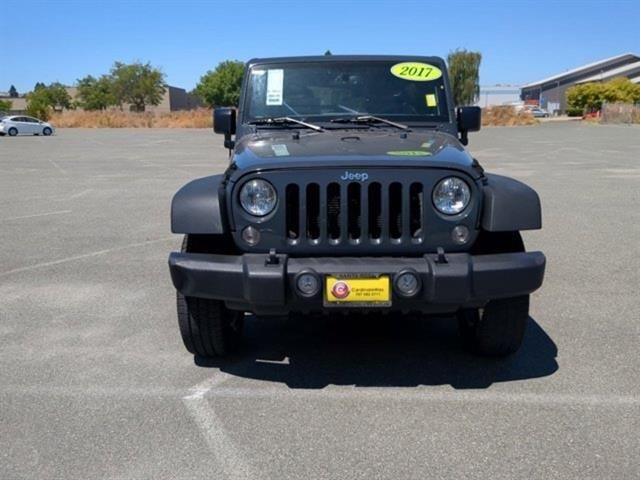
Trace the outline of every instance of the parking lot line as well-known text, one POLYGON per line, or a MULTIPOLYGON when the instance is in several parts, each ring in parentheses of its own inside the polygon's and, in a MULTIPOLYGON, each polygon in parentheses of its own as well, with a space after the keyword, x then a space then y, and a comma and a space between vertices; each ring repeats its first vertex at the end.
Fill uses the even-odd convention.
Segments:
POLYGON ((233 398, 268 398, 282 400, 289 398, 351 400, 365 401, 370 400, 428 401, 439 402, 461 402, 499 404, 525 404, 551 406, 556 405, 599 407, 611 408, 624 407, 640 408, 640 397, 631 395, 603 395, 548 393, 514 393, 495 391, 436 391, 429 389, 371 388, 363 388, 355 387, 351 389, 338 388, 310 389, 263 388, 237 388, 231 387, 218 389, 209 393, 208 397, 233 398))
POLYGON ((1 222, 8 221, 27 219, 41 217, 54 215, 58 215, 72 213, 72 210, 58 210, 60 211, 55 211, 36 214, 26 215, 21 216, 11 217, 0 219, 1 222))
POLYGON ((6 271, 0 273, 0 277, 9 275, 38 269, 83 259, 106 254, 132 248, 140 247, 162 242, 175 241, 175 237, 165 237, 159 239, 140 242, 130 244, 83 254, 64 258, 57 260, 35 264, 6 271))
POLYGON ((64 175, 68 175, 68 172, 64 169, 56 162, 50 159, 47 159, 60 173, 64 175))
POLYGON ((281 400, 294 399, 321 400, 353 400, 364 401, 387 399, 385 400, 439 402, 448 403, 462 402, 496 404, 525 404, 547 406, 579 406, 609 408, 640 408, 640 397, 631 395, 602 395, 551 393, 512 393, 496 391, 440 391, 427 388, 407 389, 395 387, 383 388, 355 387, 347 390, 332 386, 321 389, 290 389, 286 387, 249 388, 245 387, 225 387, 221 385, 234 376, 219 371, 213 377, 189 390, 188 394, 184 397, 184 390, 177 388, 154 386, 135 387, 20 385, 3 385, 1 393, 15 396, 96 397, 126 398, 145 397, 179 398, 191 409, 195 403, 195 413, 198 418, 202 418, 202 424, 211 425, 210 412, 206 412, 201 408, 210 408, 206 399, 225 398, 260 399, 265 398, 281 400))
POLYGON ((222 424, 206 397, 212 393, 218 387, 231 378, 231 375, 218 371, 210 378, 191 388, 188 394, 182 400, 188 411, 200 430, 216 459, 221 471, 219 477, 227 479, 236 479, 259 478, 253 474, 252 470, 234 445, 224 429, 222 424))

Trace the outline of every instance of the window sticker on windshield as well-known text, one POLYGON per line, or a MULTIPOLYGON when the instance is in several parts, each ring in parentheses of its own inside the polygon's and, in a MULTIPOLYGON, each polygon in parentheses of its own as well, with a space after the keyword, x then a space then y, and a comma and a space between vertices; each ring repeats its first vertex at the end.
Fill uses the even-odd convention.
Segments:
POLYGON ((388 155, 397 156, 429 156, 432 154, 431 153, 427 151, 415 150, 402 150, 398 151, 391 151, 387 152, 388 155))
POLYGON ((426 94, 425 97, 425 99, 427 107, 436 107, 437 105, 437 98, 435 94, 426 94))
POLYGON ((283 103, 283 79, 284 81, 283 69, 269 69, 267 72, 267 81, 266 104, 268 106, 281 106, 283 103))
POLYGON ((284 144, 273 144, 271 147, 276 157, 277 156, 289 156, 289 153, 286 145, 284 144))
POLYGON ((404 62, 393 65, 390 70, 393 75, 399 78, 412 81, 432 81, 438 79, 442 76, 442 71, 438 68, 430 64, 415 62, 404 62))

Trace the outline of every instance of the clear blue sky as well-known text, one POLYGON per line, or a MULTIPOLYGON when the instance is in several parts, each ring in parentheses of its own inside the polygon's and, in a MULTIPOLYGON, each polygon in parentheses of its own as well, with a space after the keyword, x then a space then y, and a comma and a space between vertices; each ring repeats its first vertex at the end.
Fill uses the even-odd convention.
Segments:
POLYGON ((202 74, 223 60, 270 56, 321 54, 328 48, 335 54, 420 54, 444 56, 457 47, 482 52, 481 83, 488 85, 499 83, 526 83, 586 63, 625 52, 640 53, 640 0, 576 1, 474 1, 456 0, 434 1, 388 0, 244 1, 114 0, 106 2, 92 1, 21 1, 3 2, 0 12, 0 92, 13 84, 22 92, 30 90, 37 81, 73 84, 80 76, 105 74, 114 61, 148 61, 165 71, 168 84, 192 89, 202 74))

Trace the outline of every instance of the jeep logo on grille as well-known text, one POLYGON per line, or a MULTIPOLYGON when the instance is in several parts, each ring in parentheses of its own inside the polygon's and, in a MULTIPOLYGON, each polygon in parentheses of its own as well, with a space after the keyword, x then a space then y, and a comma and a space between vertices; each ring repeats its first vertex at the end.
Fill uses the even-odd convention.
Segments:
POLYGON ((367 181, 369 177, 368 173, 362 172, 353 172, 345 171, 343 175, 339 178, 342 180, 354 180, 362 182, 366 182, 367 181))

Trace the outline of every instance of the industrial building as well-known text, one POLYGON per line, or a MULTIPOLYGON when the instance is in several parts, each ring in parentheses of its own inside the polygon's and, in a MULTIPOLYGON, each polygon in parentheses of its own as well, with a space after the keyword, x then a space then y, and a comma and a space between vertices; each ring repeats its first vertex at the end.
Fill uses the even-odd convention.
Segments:
MULTIPOLYGON (((200 99, 188 93, 185 89, 167 85, 161 101, 157 106, 150 105, 146 107, 145 112, 164 113, 181 110, 190 110, 204 106, 200 99)), ((10 101, 12 104, 11 111, 2 113, 15 114, 21 114, 25 112, 27 103, 26 96, 10 97, 8 93, 0 92, 0 99, 10 101)), ((73 103, 76 100, 78 95, 77 87, 65 87, 73 103)), ((123 108, 128 109, 126 105, 123 108)), ((78 110, 83 110, 79 107, 78 110)))
POLYGON ((566 90, 577 84, 590 82, 605 81, 618 77, 627 77, 636 83, 640 83, 640 56, 630 53, 626 53, 592 63, 566 71, 538 81, 529 83, 521 87, 520 99, 527 103, 536 103, 551 113, 563 113, 566 108, 566 90))
POLYGON ((482 86, 481 84, 478 99, 475 105, 484 108, 503 105, 513 105, 519 103, 520 99, 520 87, 512 85, 504 85, 482 86))

